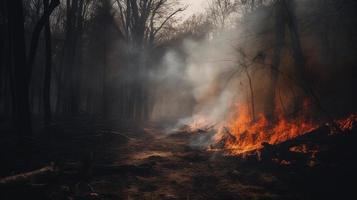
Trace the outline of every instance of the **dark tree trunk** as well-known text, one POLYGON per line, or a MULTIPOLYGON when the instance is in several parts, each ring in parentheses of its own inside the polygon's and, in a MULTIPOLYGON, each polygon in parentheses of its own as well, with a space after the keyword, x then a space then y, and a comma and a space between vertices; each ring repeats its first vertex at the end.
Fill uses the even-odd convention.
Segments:
MULTIPOLYGON (((46 59, 45 68, 44 88, 43 92, 44 110, 44 117, 45 125, 48 126, 51 121, 51 111, 50 96, 51 80, 52 60, 52 50, 51 35, 51 31, 50 26, 49 17, 48 17, 45 24, 45 55, 46 59)), ((43 0, 45 11, 49 9, 49 0, 43 0)))
MULTIPOLYGON (((6 30, 4 26, 5 26, 6 21, 5 20, 5 2, 1 1, 0 4, 0 77, 2 77, 3 69, 4 52, 5 52, 4 48, 5 48, 5 30, 6 30)), ((1 89, 1 85, 0 86, 1 89)), ((1 84, 1 81, 0 83, 1 84)))
MULTIPOLYGON (((290 33, 290 37, 292 45, 293 54, 294 60, 295 70, 297 74, 297 82, 303 90, 313 101, 317 108, 319 108, 322 113, 326 116, 329 121, 329 123, 333 125, 340 133, 341 129, 336 124, 329 112, 329 111, 325 109, 321 102, 319 98, 315 93, 312 87, 311 81, 307 78, 306 73, 306 67, 300 40, 299 32, 297 26, 297 21, 296 16, 294 10, 294 1, 287 0, 283 0, 286 12, 287 25, 290 33)), ((301 95, 297 95, 295 102, 295 111, 301 110, 303 106, 303 98, 301 95)))
POLYGON ((79 67, 78 50, 80 50, 78 47, 78 42, 80 38, 82 26, 82 11, 84 0, 67 0, 67 10, 65 43, 63 49, 63 61, 61 78, 60 93, 58 101, 62 104, 62 108, 65 113, 74 115, 78 113, 79 109, 79 73, 80 75, 79 67))
POLYGON ((26 60, 25 51, 24 22, 22 0, 7 0, 8 13, 9 37, 10 35, 11 62, 13 69, 13 74, 14 96, 13 98, 15 106, 15 113, 14 118, 15 126, 17 129, 20 144, 23 144, 28 141, 28 138, 32 136, 31 118, 30 114, 29 101, 29 86, 30 78, 29 76, 30 70, 25 61, 26 60))
POLYGON ((2 35, 1 37, 2 41, 1 64, 1 69, 0 67, 1 73, 1 84, 2 94, 0 94, 4 97, 0 100, 2 100, 2 108, 4 108, 0 111, 2 112, 3 116, 6 116, 10 118, 13 117, 14 105, 12 97, 14 97, 13 81, 13 77, 11 72, 10 59, 10 44, 11 42, 8 27, 9 29, 8 18, 7 1, 1 1, 1 13, 2 19, 1 26, 2 24, 1 31, 0 29, 2 35))
POLYGON ((106 46, 107 41, 108 40, 104 39, 102 52, 103 66, 103 75, 102 79, 103 83, 102 87, 102 115, 107 118, 109 110, 108 91, 108 86, 107 82, 108 82, 107 70, 108 66, 107 59, 107 44, 106 46))
POLYGON ((30 44, 29 55, 28 54, 27 64, 31 74, 33 65, 36 57, 37 49, 41 32, 49 18, 54 9, 60 4, 59 0, 53 0, 50 2, 52 3, 48 5, 47 9, 45 9, 43 14, 39 20, 36 24, 33 32, 30 44))
POLYGON ((252 121, 253 123, 256 119, 255 112, 255 102, 254 91, 253 86, 252 79, 246 66, 245 68, 245 72, 248 80, 249 86, 250 95, 251 111, 252 121))
POLYGON ((0 106, 1 110, 0 111, 3 114, 0 117, 5 116, 9 113, 7 112, 6 112, 5 108, 9 107, 9 106, 6 101, 7 101, 8 97, 6 94, 7 88, 7 82, 9 78, 9 76, 7 73, 8 64, 7 66, 8 54, 8 39, 7 28, 6 5, 6 1, 1 1, 0 4, 0 56, 0 79, 1 77, 0 84, 0 96, 4 96, 0 100, 0 106))
MULTIPOLYGON (((309 85, 308 80, 306 77, 306 72, 305 60, 302 49, 300 39, 299 32, 297 26, 297 22, 296 17, 293 10, 294 10, 294 2, 292 1, 283 0, 282 2, 284 7, 285 7, 286 13, 287 26, 289 31, 292 48, 293 57, 295 69, 296 77, 297 84, 306 92, 307 92, 309 96, 311 91, 311 86, 309 85)), ((295 112, 297 112, 301 110, 303 106, 303 98, 301 94, 298 94, 295 99, 294 108, 295 112)))
POLYGON ((285 26, 286 28, 285 21, 284 9, 281 4, 282 3, 278 3, 276 6, 275 11, 275 40, 272 60, 270 76, 271 77, 271 81, 266 104, 266 115, 270 118, 274 118, 274 110, 276 106, 275 102, 276 92, 277 83, 279 75, 279 67, 281 60, 281 53, 283 49, 285 38, 285 26))

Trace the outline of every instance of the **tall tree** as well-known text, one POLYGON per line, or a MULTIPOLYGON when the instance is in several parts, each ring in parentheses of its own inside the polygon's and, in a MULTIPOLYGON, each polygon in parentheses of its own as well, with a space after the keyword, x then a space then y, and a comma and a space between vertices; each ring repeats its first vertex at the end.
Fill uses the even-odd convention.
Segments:
POLYGON ((148 58, 150 53, 155 46, 158 37, 163 28, 167 26, 173 19, 176 14, 184 10, 184 8, 173 8, 177 1, 161 0, 116 0, 117 4, 120 21, 120 29, 122 34, 126 39, 128 51, 128 59, 130 62, 130 76, 136 77, 136 80, 129 83, 129 94, 126 100, 128 106, 127 110, 129 118, 143 120, 147 119, 149 114, 149 97, 146 77, 148 65, 148 58))
POLYGON ((27 58, 27 64, 31 74, 33 66, 33 65, 35 61, 37 50, 39 42, 39 37, 40 39, 41 32, 45 26, 47 21, 48 21, 50 16, 56 7, 60 4, 59 0, 52 0, 51 2, 44 11, 42 15, 38 21, 37 22, 31 36, 30 47, 29 52, 27 58))
POLYGON ((238 3, 232 0, 210 0, 209 3, 208 11, 208 15, 212 24, 215 25, 216 28, 220 30, 227 27, 228 24, 230 16, 235 13, 238 3))
POLYGON ((282 2, 278 2, 274 8, 274 19, 275 23, 274 28, 275 36, 274 41, 273 54, 270 72, 270 76, 271 80, 269 87, 266 105, 265 113, 266 113, 268 117, 272 118, 274 116, 275 106, 276 108, 275 102, 278 77, 279 77, 279 71, 281 59, 281 54, 284 46, 285 40, 286 22, 285 9, 281 3, 282 2))
POLYGON ((69 114, 77 114, 79 110, 80 104, 79 91, 80 69, 79 67, 81 55, 80 53, 80 47, 83 28, 83 24, 86 12, 86 8, 90 2, 90 0, 66 0, 66 6, 65 13, 66 11, 65 32, 64 45, 62 49, 61 71, 59 89, 58 100, 56 101, 60 103, 56 106, 64 112, 69 114))
POLYGON ((14 98, 15 111, 14 115, 15 119, 14 121, 17 128, 18 133, 19 137, 19 142, 23 144, 28 142, 28 137, 32 137, 31 116, 30 116, 29 99, 30 67, 26 64, 25 43, 25 34, 24 25, 23 6, 21 0, 8 0, 6 1, 8 13, 7 19, 8 18, 10 48, 11 54, 10 62, 12 66, 13 70, 13 78, 14 98))
MULTIPOLYGON (((45 23, 45 32, 44 30, 45 36, 45 54, 46 59, 45 64, 45 73, 43 93, 44 107, 44 117, 45 125, 48 126, 51 121, 51 109, 50 96, 51 80, 52 60, 52 41, 50 23, 50 17, 48 16, 45 23)), ((43 0, 44 10, 44 12, 48 12, 49 6, 49 0, 43 0)))

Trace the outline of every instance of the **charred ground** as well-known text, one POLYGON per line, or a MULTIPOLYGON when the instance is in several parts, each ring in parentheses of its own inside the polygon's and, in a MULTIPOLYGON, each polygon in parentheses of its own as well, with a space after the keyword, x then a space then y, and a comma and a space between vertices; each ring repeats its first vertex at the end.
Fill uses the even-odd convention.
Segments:
POLYGON ((322 127, 300 137, 273 147, 269 145, 263 149, 259 160, 254 154, 248 155, 244 158, 224 155, 224 151, 208 151, 204 148, 190 145, 191 141, 203 134, 210 134, 203 131, 193 134, 189 132, 179 131, 168 134, 164 128, 153 124, 120 126, 114 121, 105 121, 97 120, 92 124, 90 119, 81 118, 68 121, 62 121, 52 127, 54 131, 53 139, 54 143, 48 145, 44 134, 39 134, 36 138, 34 147, 30 166, 25 166, 20 154, 13 154, 8 152, 16 152, 16 147, 4 140, 1 145, 3 161, 1 168, 2 176, 10 175, 38 169, 52 164, 54 168, 50 173, 11 183, 1 183, 1 194, 3 199, 139 199, 325 199, 348 198, 354 195, 353 184, 356 174, 356 167, 354 145, 356 138, 356 128, 339 135, 330 135, 329 128, 322 127), (302 144, 319 146, 319 152, 315 154, 313 159, 311 152, 295 152, 289 151, 289 147, 296 146, 302 144), (274 161, 272 158, 288 161, 289 164, 274 161), (316 164, 310 165, 312 158, 316 164))

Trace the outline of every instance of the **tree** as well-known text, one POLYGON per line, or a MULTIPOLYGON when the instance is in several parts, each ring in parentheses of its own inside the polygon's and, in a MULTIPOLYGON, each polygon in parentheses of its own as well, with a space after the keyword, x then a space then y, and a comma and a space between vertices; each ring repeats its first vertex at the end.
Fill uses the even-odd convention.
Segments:
POLYGON ((186 8, 182 8, 172 9, 179 3, 177 1, 161 0, 116 0, 117 4, 120 21, 120 29, 126 38, 129 43, 133 44, 134 47, 142 48, 145 46, 152 46, 154 43, 156 38, 162 29, 166 26, 169 21, 173 19, 176 14, 183 11, 186 8))
MULTIPOLYGON (((52 41, 50 23, 50 17, 48 16, 45 23, 45 48, 46 56, 45 54, 46 60, 45 69, 45 73, 43 93, 44 103, 44 117, 45 125, 48 126, 51 121, 51 107, 50 96, 51 80, 52 60, 52 41)), ((50 9, 49 6, 49 0, 43 0, 44 10, 45 14, 50 9)))
POLYGON ((230 16, 236 11, 238 5, 236 1, 230 0, 212 0, 209 2, 208 11, 208 15, 211 22, 217 29, 225 29, 228 24, 230 16))
POLYGON ((275 7, 273 8, 274 10, 274 24, 275 22, 274 29, 275 35, 274 42, 272 60, 272 62, 270 66, 270 77, 271 81, 268 90, 269 92, 267 98, 265 114, 270 118, 273 118, 276 105, 275 104, 276 91, 277 83, 279 75, 279 71, 280 71, 279 67, 281 60, 281 55, 285 42, 286 21, 285 10, 281 3, 277 3, 275 7))
POLYGON ((60 80, 57 104, 57 110, 60 110, 66 113, 69 113, 73 115, 78 113, 80 105, 79 84, 80 77, 81 49, 81 42, 83 34, 83 29, 85 18, 88 13, 86 8, 91 4, 91 0, 66 0, 66 6, 65 10, 66 14, 65 27, 65 31, 64 44, 62 49, 61 68, 60 80))
POLYGON ((161 0, 116 0, 116 4, 120 21, 119 29, 126 40, 127 46, 128 59, 130 63, 128 63, 129 72, 128 76, 135 77, 135 80, 130 81, 128 84, 128 95, 124 101, 128 106, 127 110, 128 118, 132 119, 145 120, 148 118, 149 112, 149 100, 147 76, 148 64, 148 57, 150 57, 150 52, 154 49, 157 42, 157 39, 162 30, 168 25, 170 21, 172 22, 176 14, 184 10, 184 8, 173 8, 177 3, 177 1, 161 0))
POLYGON ((44 11, 43 14, 39 20, 36 24, 34 29, 32 33, 30 44, 29 55, 28 54, 27 64, 30 70, 30 75, 32 72, 32 68, 36 57, 37 49, 41 32, 45 26, 47 21, 48 21, 51 14, 54 10, 59 4, 60 3, 59 0, 52 0, 51 2, 44 11))
POLYGON ((15 127, 17 127, 18 137, 19 135, 19 142, 23 148, 22 144, 28 143, 28 138, 32 136, 31 117, 30 115, 29 98, 30 68, 26 63, 25 44, 25 38, 24 21, 22 1, 20 0, 7 0, 6 2, 7 8, 9 37, 9 51, 11 51, 11 55, 10 62, 13 69, 13 89, 14 87, 13 97, 15 110, 14 117, 15 127))

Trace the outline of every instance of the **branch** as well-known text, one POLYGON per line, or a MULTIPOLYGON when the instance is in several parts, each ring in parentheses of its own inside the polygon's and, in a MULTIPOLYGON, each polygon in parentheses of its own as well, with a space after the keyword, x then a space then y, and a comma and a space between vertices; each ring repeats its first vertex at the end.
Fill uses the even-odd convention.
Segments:
POLYGON ((185 10, 187 8, 180 8, 178 9, 168 16, 158 28, 153 32, 153 36, 155 36, 162 28, 167 22, 169 19, 170 19, 176 14, 185 10))
POLYGON ((54 10, 60 3, 60 1, 58 0, 52 0, 48 8, 49 9, 45 9, 43 14, 37 23, 32 34, 29 52, 26 65, 27 63, 30 73, 30 78, 31 76, 33 63, 34 63, 35 58, 37 50, 40 34, 51 14, 54 10))
MULTIPOLYGON (((122 25, 122 31, 119 32, 123 33, 123 32, 125 33, 125 37, 129 37, 128 36, 127 21, 124 15, 125 13, 124 9, 120 1, 118 0, 116 0, 116 1, 118 5, 119 10, 120 18, 122 25)), ((128 12, 128 10, 125 11, 128 12)), ((119 27, 118 29, 120 29, 119 27)), ((124 34, 123 35, 124 37, 124 34)))
POLYGON ((56 173, 55 167, 53 163, 51 163, 51 165, 43 167, 39 169, 32 171, 19 174, 7 177, 1 178, 0 181, 0 187, 3 186, 14 185, 28 182, 33 179, 35 178, 48 176, 56 173))

